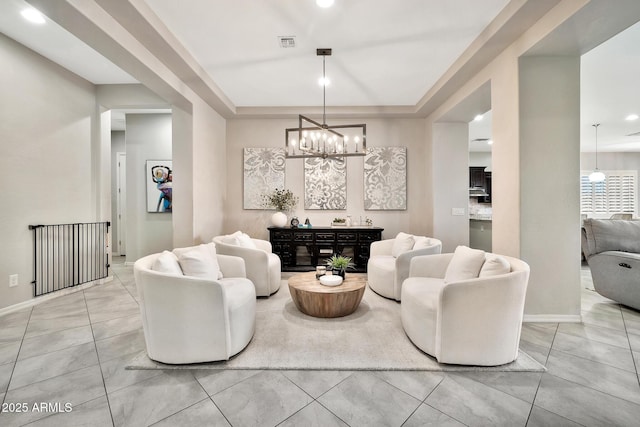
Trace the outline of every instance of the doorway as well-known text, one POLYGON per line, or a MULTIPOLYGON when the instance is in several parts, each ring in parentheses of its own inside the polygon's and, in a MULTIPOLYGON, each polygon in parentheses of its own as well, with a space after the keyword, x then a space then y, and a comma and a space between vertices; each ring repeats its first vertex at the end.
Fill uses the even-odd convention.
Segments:
POLYGON ((490 110, 476 116, 469 124, 469 246, 476 249, 480 249, 488 252, 492 252, 492 201, 491 197, 492 191, 492 114, 490 110))
POLYGON ((123 256, 126 255, 126 152, 118 152, 116 156, 117 161, 116 168, 116 194, 116 215, 114 219, 115 224, 115 228, 117 231, 117 251, 119 256, 123 256))

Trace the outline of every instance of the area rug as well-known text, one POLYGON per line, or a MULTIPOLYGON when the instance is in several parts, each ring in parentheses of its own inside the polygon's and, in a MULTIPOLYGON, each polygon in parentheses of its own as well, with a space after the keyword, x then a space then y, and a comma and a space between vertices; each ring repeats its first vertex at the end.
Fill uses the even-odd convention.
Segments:
POLYGON ((268 298, 261 298, 257 300, 256 329, 253 339, 243 351, 227 361, 184 365, 168 365, 153 361, 144 353, 139 354, 128 365, 126 369, 142 370, 147 369, 248 369, 297 370, 405 370, 428 371, 505 371, 544 372, 545 367, 522 351, 514 362, 496 367, 483 367, 440 364, 435 359, 416 348, 403 331, 400 316, 400 304, 379 296, 367 288, 360 306, 353 314, 341 318, 323 319, 308 316, 298 311, 290 296, 287 282, 283 281, 281 288, 276 294, 268 298))

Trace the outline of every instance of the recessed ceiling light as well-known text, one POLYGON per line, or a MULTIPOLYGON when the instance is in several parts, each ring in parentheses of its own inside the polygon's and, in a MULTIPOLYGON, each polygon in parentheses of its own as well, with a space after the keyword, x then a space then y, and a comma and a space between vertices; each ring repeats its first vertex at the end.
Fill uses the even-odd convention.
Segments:
POLYGON ((493 140, 491 139, 490 138, 487 142, 488 145, 492 145, 493 144, 493 140))
POLYGON ((630 114, 624 119, 628 121, 633 121, 638 119, 640 116, 637 114, 630 114))
POLYGON ((322 8, 326 8, 330 7, 334 4, 334 0, 316 0, 316 4, 320 7, 322 8))
POLYGON ((483 119, 483 115, 479 114, 474 117, 474 121, 481 121, 483 119))
POLYGON ((21 14, 24 18, 33 23, 38 24, 43 24, 46 22, 44 17, 41 12, 33 8, 27 8, 22 11, 21 14))

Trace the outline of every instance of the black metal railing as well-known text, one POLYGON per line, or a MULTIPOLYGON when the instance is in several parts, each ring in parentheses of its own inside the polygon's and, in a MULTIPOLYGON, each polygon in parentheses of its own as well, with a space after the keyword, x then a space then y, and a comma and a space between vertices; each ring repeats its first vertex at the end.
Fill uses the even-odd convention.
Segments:
POLYGON ((108 257, 109 235, 110 222, 61 224, 53 225, 30 225, 28 229, 33 230, 34 244, 34 296, 38 296, 107 277, 110 265, 108 257))

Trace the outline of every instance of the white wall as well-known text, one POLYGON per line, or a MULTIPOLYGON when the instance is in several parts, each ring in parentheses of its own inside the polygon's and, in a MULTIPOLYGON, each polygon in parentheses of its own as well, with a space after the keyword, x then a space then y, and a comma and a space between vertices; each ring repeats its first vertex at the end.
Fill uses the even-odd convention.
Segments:
POLYGON ((3 205, 0 215, 0 234, 2 241, 0 248, 0 309, 32 298, 33 262, 33 238, 28 224, 53 224, 98 221, 94 187, 95 161, 91 151, 99 151, 94 132, 99 119, 97 112, 93 85, 47 60, 30 50, 0 34, 0 63, 5 64, 0 70, 0 85, 2 92, 0 99, 0 167, 3 177, 2 193, 3 205), (9 274, 18 274, 20 286, 12 288, 7 287, 9 274))
POLYGON ((224 221, 224 209, 227 198, 227 173, 230 168, 227 165, 226 130, 226 121, 210 107, 203 102, 195 102, 193 108, 194 123, 193 132, 193 166, 194 170, 193 177, 193 243, 209 243, 213 237, 222 233, 224 221))
POLYGON ((517 59, 522 52, 514 48, 507 51, 500 57, 496 59, 490 68, 492 86, 492 138, 494 142, 492 149, 492 248, 494 252, 517 257, 521 256, 520 215, 521 188, 520 177, 520 167, 519 112, 518 63, 517 59))
POLYGON ((193 244, 194 226, 194 203, 193 192, 194 156, 193 117, 191 107, 187 110, 174 106, 172 111, 173 153, 174 178, 173 183, 174 203, 173 214, 173 247, 185 247, 193 244))
POLYGON ((187 110, 174 106, 173 111, 174 202, 173 221, 173 247, 182 247, 211 241, 212 237, 222 233, 225 201, 227 192, 226 121, 208 105, 198 98, 194 98, 191 108, 187 110))
MULTIPOLYGON (((640 174, 640 152, 598 152, 598 168, 602 170, 638 170, 640 174)), ((583 170, 592 171, 595 167, 595 153, 591 152, 585 152, 580 154, 580 169, 583 170)))
POLYGON ((579 181, 580 155, 580 57, 559 57, 525 57, 520 59, 520 145, 521 153, 520 166, 521 194, 521 257, 529 263, 531 270, 525 311, 530 315, 546 315, 552 313, 580 316, 580 256, 579 181))
MULTIPOLYGON (((126 114, 126 143, 127 163, 126 167, 127 183, 127 251, 126 258, 127 262, 133 262, 143 256, 164 250, 169 250, 173 248, 173 237, 172 214, 147 212, 146 173, 146 160, 172 160, 172 119, 171 114, 126 114)), ((174 174, 174 180, 180 179, 178 174, 174 174)))
MULTIPOLYGON (((430 169, 425 160, 427 155, 424 143, 425 128, 423 119, 374 119, 360 118, 353 120, 328 121, 332 124, 347 123, 367 123, 367 146, 406 146, 408 158, 407 172, 408 180, 407 211, 364 211, 363 157, 347 158, 347 209, 338 211, 304 210, 303 159, 290 159, 286 161, 286 187, 292 190, 300 199, 295 215, 303 222, 308 217, 313 225, 329 225, 333 217, 350 215, 355 219, 367 216, 373 220, 373 224, 384 228, 383 238, 391 238, 401 231, 423 235, 428 234, 431 221, 430 217, 431 207, 427 205, 427 188, 431 186, 430 177, 430 169)), ((224 233, 242 229, 254 237, 268 238, 267 228, 272 211, 243 210, 243 148, 260 147, 284 147, 284 128, 296 126, 297 120, 276 119, 227 120, 227 202, 225 206, 225 216, 224 233)))
POLYGON ((438 190, 434 192, 433 215, 434 219, 433 228, 433 236, 443 241, 442 252, 453 252, 458 245, 469 246, 469 219, 468 215, 469 195, 468 191, 469 175, 468 145, 469 128, 467 123, 434 123, 432 139, 433 157, 441 160, 433 162, 433 178, 434 186, 438 190), (453 215, 453 209, 461 209, 461 215, 453 215))

